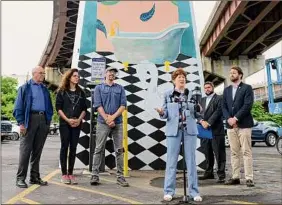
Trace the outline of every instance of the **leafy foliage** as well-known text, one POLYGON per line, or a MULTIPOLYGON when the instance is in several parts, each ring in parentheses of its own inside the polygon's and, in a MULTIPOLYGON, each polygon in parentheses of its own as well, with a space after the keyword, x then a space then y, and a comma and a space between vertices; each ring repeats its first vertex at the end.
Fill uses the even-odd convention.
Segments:
POLYGON ((56 103, 55 105, 56 101, 56 96, 55 92, 51 91, 50 90, 50 94, 53 107, 53 114, 54 112, 52 120, 54 123, 58 123, 59 121, 59 117, 55 107, 56 103))
POLYGON ((13 113, 14 103, 17 96, 17 87, 18 83, 17 79, 10 77, 1 77, 1 115, 3 115, 7 117, 11 120, 14 120, 13 113))
POLYGON ((267 112, 266 111, 264 108, 262 104, 262 102, 255 102, 252 109, 252 114, 255 120, 256 119, 258 121, 272 121, 282 126, 282 114, 271 114, 267 112))

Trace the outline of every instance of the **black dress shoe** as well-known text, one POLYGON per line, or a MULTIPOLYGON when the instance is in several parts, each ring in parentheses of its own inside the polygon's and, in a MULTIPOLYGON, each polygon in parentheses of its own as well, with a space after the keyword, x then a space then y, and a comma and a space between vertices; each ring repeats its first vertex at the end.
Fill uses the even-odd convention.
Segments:
POLYGON ((48 182, 46 181, 44 181, 40 178, 36 179, 30 179, 29 183, 32 184, 36 184, 44 186, 48 185, 48 182))
POLYGON ((27 188, 28 186, 24 180, 17 180, 16 182, 16 186, 20 187, 21 188, 27 188))
POLYGON ((247 181, 246 179, 246 183, 247 187, 254 187, 254 182, 252 180, 248 179, 247 181))
POLYGON ((213 179, 214 179, 214 175, 212 174, 213 175, 208 175, 204 174, 203 176, 199 176, 198 180, 199 179, 200 180, 213 179))
POLYGON ((220 178, 215 182, 221 184, 225 183, 225 178, 220 178))
POLYGON ((229 180, 225 182, 225 185, 236 185, 240 184, 240 179, 239 178, 235 179, 231 178, 229 180))

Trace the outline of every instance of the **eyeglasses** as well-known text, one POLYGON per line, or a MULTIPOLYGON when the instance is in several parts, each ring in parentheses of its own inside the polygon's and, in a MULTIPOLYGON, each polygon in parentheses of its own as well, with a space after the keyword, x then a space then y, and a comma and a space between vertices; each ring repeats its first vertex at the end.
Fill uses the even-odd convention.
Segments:
POLYGON ((47 73, 43 72, 36 72, 41 75, 45 75, 47 73))

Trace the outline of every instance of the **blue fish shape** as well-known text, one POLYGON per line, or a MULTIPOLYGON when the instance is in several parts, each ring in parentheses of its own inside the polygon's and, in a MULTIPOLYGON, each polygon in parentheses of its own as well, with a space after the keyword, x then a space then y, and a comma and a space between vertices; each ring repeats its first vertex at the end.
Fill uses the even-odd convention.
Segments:
POLYGON ((107 32, 106 28, 104 24, 101 20, 97 19, 96 24, 96 29, 97 29, 103 32, 104 33, 106 38, 107 38, 107 32))
POLYGON ((152 8, 151 10, 150 8, 150 11, 143 13, 140 15, 140 20, 145 22, 146 21, 147 21, 152 18, 155 12, 155 3, 152 8))

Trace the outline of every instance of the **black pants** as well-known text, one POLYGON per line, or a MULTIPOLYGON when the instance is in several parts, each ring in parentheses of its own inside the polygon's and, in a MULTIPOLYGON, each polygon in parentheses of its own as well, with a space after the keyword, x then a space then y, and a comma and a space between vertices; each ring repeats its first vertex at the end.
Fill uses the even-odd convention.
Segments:
POLYGON ((31 165, 30 174, 30 178, 32 179, 36 179, 40 177, 39 168, 40 160, 43 148, 46 140, 50 125, 47 125, 45 115, 31 114, 30 113, 30 117, 29 126, 26 135, 20 137, 19 161, 19 165, 17 173, 17 179, 25 180, 27 175, 28 168, 29 162, 29 160, 31 165))
POLYGON ((223 135, 217 135, 212 139, 202 139, 201 141, 201 145, 204 149, 205 151, 205 155, 207 166, 206 165, 205 175, 211 175, 213 174, 214 160, 214 154, 218 165, 217 176, 221 179, 225 178, 226 155, 225 146, 225 136, 223 135))
POLYGON ((62 175, 72 175, 73 173, 74 165, 75 163, 76 151, 78 143, 80 132, 81 131, 80 126, 74 128, 68 125, 60 125, 59 129, 60 133, 61 142, 60 159, 60 160, 62 175), (68 162, 68 172, 67 169, 67 160, 68 162), (68 148, 69 150, 69 158, 68 155, 68 148))

